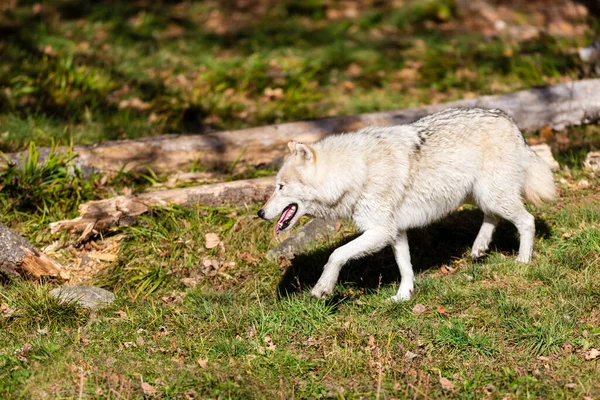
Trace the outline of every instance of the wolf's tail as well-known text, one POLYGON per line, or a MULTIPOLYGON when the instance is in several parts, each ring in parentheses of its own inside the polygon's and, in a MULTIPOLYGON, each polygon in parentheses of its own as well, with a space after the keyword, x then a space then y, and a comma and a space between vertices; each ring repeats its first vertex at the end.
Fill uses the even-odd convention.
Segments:
POLYGON ((535 205, 538 206, 545 202, 553 201, 556 197, 556 189, 554 179, 549 165, 532 150, 528 148, 527 157, 528 157, 525 181, 523 188, 524 197, 535 205))

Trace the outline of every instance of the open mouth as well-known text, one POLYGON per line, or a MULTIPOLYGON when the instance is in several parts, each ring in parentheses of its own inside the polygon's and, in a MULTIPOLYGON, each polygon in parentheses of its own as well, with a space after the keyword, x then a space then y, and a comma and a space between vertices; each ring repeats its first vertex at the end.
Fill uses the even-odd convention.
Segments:
POLYGON ((276 235, 288 228, 298 209, 298 205, 296 203, 292 203, 285 208, 282 213, 275 227, 276 235))

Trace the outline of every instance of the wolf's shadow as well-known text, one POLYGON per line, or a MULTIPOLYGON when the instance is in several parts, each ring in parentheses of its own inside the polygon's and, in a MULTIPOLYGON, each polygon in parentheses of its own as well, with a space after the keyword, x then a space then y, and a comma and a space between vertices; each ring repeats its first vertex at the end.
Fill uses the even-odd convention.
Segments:
MULTIPOLYGON (((473 209, 456 211, 444 219, 425 228, 415 229, 408 232, 411 260, 415 272, 438 268, 444 265, 450 265, 453 260, 463 257, 471 248, 483 220, 483 212, 473 209)), ((400 275, 390 246, 379 252, 348 263, 342 268, 338 283, 351 285, 366 292, 374 290, 391 283, 399 283, 400 275)), ((301 292, 310 288, 316 283, 331 253, 338 247, 353 240, 356 236, 349 237, 330 247, 318 249, 305 254, 297 255, 285 272, 278 286, 279 295, 284 296, 301 292)), ((510 222, 502 220, 498 226, 488 253, 497 252, 512 254, 518 252, 519 240, 517 230, 510 222)), ((550 227, 542 220, 536 219, 536 237, 546 237, 550 235, 550 227)))

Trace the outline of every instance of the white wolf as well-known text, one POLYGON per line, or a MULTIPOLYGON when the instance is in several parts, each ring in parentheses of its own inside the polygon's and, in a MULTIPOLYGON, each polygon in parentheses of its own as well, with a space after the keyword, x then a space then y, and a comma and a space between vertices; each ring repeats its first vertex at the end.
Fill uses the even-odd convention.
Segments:
POLYGON ((411 124, 389 127, 370 127, 354 133, 329 136, 311 145, 293 142, 287 143, 292 153, 277 174, 275 191, 258 215, 267 220, 281 214, 275 228, 276 232, 288 230, 305 214, 328 219, 351 218, 363 234, 332 252, 319 280, 310 293, 319 299, 332 292, 342 266, 348 261, 377 251, 391 244, 401 275, 401 284, 392 301, 409 300, 414 288, 414 274, 411 264, 407 236, 407 229, 424 226, 447 215, 465 202, 476 204, 484 213, 484 220, 470 253, 473 258, 482 257, 488 248, 499 217, 509 220, 517 227, 521 239, 517 261, 528 263, 531 258, 535 233, 534 218, 523 206, 523 197, 537 205, 555 198, 555 185, 549 166, 528 147, 514 121, 501 110, 471 109, 449 109, 423 118, 411 124))

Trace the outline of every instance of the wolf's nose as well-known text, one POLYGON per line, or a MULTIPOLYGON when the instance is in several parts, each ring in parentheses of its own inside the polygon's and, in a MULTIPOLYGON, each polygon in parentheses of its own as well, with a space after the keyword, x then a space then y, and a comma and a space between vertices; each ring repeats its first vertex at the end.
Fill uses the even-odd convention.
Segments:
POLYGON ((262 209, 260 210, 259 210, 257 214, 258 216, 259 217, 263 219, 265 219, 265 213, 263 209, 262 209))

